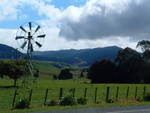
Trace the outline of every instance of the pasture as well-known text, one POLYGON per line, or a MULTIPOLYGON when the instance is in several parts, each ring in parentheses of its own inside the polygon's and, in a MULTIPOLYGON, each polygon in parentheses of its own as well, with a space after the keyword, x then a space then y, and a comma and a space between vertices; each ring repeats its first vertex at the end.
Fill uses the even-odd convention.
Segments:
MULTIPOLYGON (((107 97, 109 98, 107 99, 118 100, 133 99, 138 98, 142 98, 144 94, 150 92, 150 85, 148 84, 90 84, 90 80, 89 80, 85 78, 79 78, 80 72, 78 71, 72 71, 73 75, 74 73, 74 78, 70 80, 54 80, 52 79, 52 75, 57 75, 60 71, 60 69, 52 65, 52 62, 34 62, 34 64, 40 71, 40 76, 36 81, 32 78, 29 77, 29 79, 26 87, 23 87, 22 83, 22 79, 19 79, 17 83, 18 88, 16 88, 12 87, 14 81, 6 77, 2 79, 0 79, 0 113, 6 113, 13 113, 11 112, 20 113, 25 111, 21 111, 17 112, 11 110, 14 98, 15 91, 17 90, 17 94, 15 99, 15 103, 24 98, 30 98, 31 96, 31 103, 30 101, 31 107, 31 111, 35 108, 42 108, 44 105, 46 94, 46 90, 48 89, 47 97, 46 102, 48 102, 51 100, 59 100, 60 96, 64 97, 70 95, 74 95, 75 98, 86 97, 88 100, 88 105, 90 106, 94 104, 95 102, 100 104, 98 105, 103 105, 105 102, 107 97), (60 90, 62 87, 62 95, 60 95, 60 90), (108 90, 108 86, 109 88, 109 93, 108 90), (32 91, 32 96, 31 93, 31 89, 32 91)), ((76 66, 71 66, 74 67, 76 66)))
MULTIPOLYGON (((74 79, 72 80, 38 80, 35 82, 33 84, 31 80, 28 86, 30 87, 26 88, 21 88, 23 87, 18 88, 16 99, 16 103, 19 99, 24 98, 28 98, 30 94, 31 88, 33 91, 31 99, 31 105, 32 107, 43 106, 45 97, 45 93, 47 88, 49 89, 48 92, 47 102, 53 99, 56 100, 58 100, 60 95, 60 88, 63 88, 63 96, 72 95, 72 88, 75 88, 75 94, 74 94, 76 98, 83 97, 85 96, 85 88, 87 88, 86 97, 88 99, 88 103, 92 105, 95 101, 95 88, 97 88, 97 97, 96 101, 100 103, 105 101, 106 97, 107 88, 109 85, 110 89, 109 94, 109 98, 114 99, 115 101, 116 97, 117 87, 119 87, 118 100, 127 99, 134 99, 136 94, 136 98, 142 98, 144 91, 144 86, 146 86, 146 92, 150 92, 150 85, 146 84, 90 84, 88 83, 89 81, 85 79, 74 79), (137 88, 137 95, 136 92, 136 86, 137 88), (129 91, 128 89, 129 87, 129 91), (128 91, 128 95, 127 93, 128 91)), ((12 103, 14 96, 15 88, 10 87, 13 83, 14 82, 9 79, 2 79, 4 80, 0 80, 0 111, 4 110, 9 109, 12 107, 12 103)), ((21 82, 19 79, 18 86, 21 86, 21 82)))

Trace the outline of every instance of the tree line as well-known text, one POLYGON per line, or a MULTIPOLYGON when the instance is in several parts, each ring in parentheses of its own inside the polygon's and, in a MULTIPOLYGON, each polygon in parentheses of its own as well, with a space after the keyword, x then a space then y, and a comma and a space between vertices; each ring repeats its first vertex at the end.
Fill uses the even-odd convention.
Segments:
POLYGON ((117 56, 115 60, 113 61, 106 59, 99 61, 98 61, 91 66, 90 66, 87 77, 92 80, 90 81, 93 83, 150 83, 150 41, 144 40, 139 42, 138 41, 137 47, 141 48, 142 52, 143 53, 140 53, 128 47, 119 51, 117 56))

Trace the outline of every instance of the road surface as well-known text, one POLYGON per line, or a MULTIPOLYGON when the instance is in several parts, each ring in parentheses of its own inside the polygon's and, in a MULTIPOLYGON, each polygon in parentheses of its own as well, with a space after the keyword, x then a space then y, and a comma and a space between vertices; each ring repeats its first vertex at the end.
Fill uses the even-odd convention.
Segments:
POLYGON ((65 110, 52 111, 38 112, 32 112, 35 113, 150 113, 150 106, 134 106, 130 107, 113 107, 99 108, 85 108, 79 109, 65 110))

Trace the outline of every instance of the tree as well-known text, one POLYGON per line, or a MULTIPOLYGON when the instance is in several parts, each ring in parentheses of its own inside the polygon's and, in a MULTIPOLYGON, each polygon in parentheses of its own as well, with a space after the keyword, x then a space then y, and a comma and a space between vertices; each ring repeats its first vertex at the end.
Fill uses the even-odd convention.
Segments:
POLYGON ((150 62, 150 50, 146 50, 143 54, 143 58, 145 61, 150 62))
POLYGON ((84 76, 84 70, 82 70, 80 74, 80 78, 83 78, 84 76))
POLYGON ((115 65, 112 61, 108 60, 104 59, 106 60, 98 61, 92 65, 89 69, 88 76, 89 79, 91 79, 91 82, 94 83, 111 83, 115 82, 115 65))
POLYGON ((3 75, 7 76, 12 79, 14 80, 14 87, 16 87, 17 79, 18 79, 25 74, 25 61, 21 60, 12 60, 14 61, 8 60, 4 60, 6 61, 2 61, 4 62, 0 65, 1 69, 0 68, 1 72, 0 70, 1 75, 3 75))
POLYGON ((137 48, 140 47, 143 52, 143 59, 146 61, 150 62, 150 41, 146 40, 143 40, 139 42, 138 41, 137 48))
POLYGON ((3 68, 4 62, 3 60, 0 60, 0 77, 3 78, 4 76, 4 72, 3 68))
POLYGON ((140 47, 143 52, 146 52, 144 51, 150 50, 150 41, 146 40, 141 40, 143 41, 138 42, 137 47, 140 47))
POLYGON ((142 79, 141 74, 141 70, 143 62, 143 60, 140 54, 136 51, 132 49, 127 47, 127 48, 124 49, 119 51, 117 56, 115 62, 117 65, 117 82, 125 83, 129 83, 138 82, 142 79))
MULTIPOLYGON (((89 68, 88 77, 90 80, 91 78, 92 83, 139 83, 144 82, 149 83, 150 81, 150 62, 146 62, 148 61, 143 59, 146 57, 149 58, 150 54, 148 49, 145 49, 144 55, 142 56, 141 54, 134 50, 128 47, 119 51, 117 56, 114 62, 113 62, 109 60, 105 60, 99 61, 95 63, 89 68)), ((148 48, 147 45, 146 48, 148 48)))
POLYGON ((141 55, 136 51, 128 47, 124 49, 119 51, 117 56, 115 60, 115 63, 118 65, 122 65, 128 62, 132 59, 137 59, 138 61, 138 59, 142 60, 141 55))
POLYGON ((62 70, 61 71, 59 75, 58 76, 59 81, 60 80, 71 79, 73 78, 73 74, 71 73, 69 69, 64 69, 62 70))
POLYGON ((54 73, 53 78, 53 80, 57 80, 57 77, 54 73))

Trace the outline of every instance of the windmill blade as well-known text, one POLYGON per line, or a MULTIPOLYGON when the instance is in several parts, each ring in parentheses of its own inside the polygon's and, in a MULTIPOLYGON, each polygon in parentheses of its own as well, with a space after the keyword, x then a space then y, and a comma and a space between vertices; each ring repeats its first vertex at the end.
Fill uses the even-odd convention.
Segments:
POLYGON ((37 38, 43 38, 47 35, 44 34, 42 35, 37 36, 37 38))
POLYGON ((29 22, 29 27, 30 31, 32 28, 32 24, 33 23, 29 22))
POLYGON ((38 42, 37 41, 35 42, 39 48, 43 46, 38 42))
POLYGON ((26 47, 27 42, 26 40, 22 45, 21 48, 24 49, 25 45, 26 47))
POLYGON ((39 24, 35 31, 35 34, 40 28, 39 24))
POLYGON ((15 40, 16 39, 17 40, 18 39, 22 39, 26 37, 22 36, 16 36, 15 40))
POLYGON ((24 32, 28 32, 21 26, 20 25, 20 29, 24 31, 24 32))

